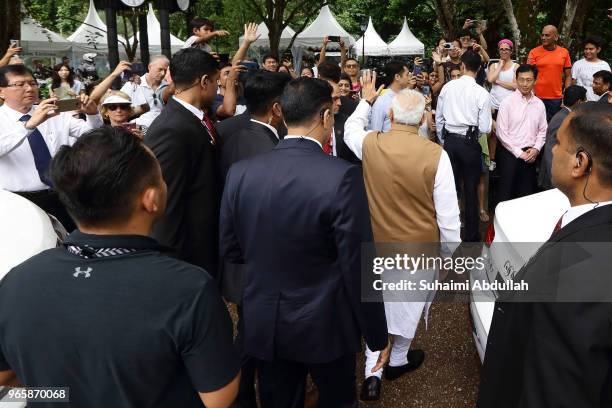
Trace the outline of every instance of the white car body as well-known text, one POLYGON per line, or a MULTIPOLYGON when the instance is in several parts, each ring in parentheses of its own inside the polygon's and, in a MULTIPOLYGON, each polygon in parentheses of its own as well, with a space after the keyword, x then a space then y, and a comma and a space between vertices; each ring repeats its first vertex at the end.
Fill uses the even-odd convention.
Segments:
MULTIPOLYGON (((495 235, 491 246, 483 245, 482 257, 486 260, 484 271, 473 271, 470 276, 470 280, 481 279, 493 282, 498 275, 505 280, 512 278, 536 252, 541 245, 549 239, 559 219, 570 206, 567 197, 557 189, 552 189, 543 192, 500 203, 496 208, 493 226, 495 235)), ((470 310, 473 335, 480 359, 484 360, 487 341, 493 315, 496 294, 492 292, 487 293, 486 299, 480 293, 476 299, 473 291, 471 295, 470 310)))

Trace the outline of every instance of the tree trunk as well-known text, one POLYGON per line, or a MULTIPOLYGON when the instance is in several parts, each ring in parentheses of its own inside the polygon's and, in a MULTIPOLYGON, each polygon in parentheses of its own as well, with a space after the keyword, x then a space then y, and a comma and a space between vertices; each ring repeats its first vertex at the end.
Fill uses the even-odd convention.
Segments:
POLYGON ((570 35, 576 14, 577 9, 580 2, 579 0, 566 0, 564 11, 559 25, 560 27, 560 41, 566 48, 570 48, 572 44, 574 35, 570 35))
POLYGON ((140 45, 140 59, 142 63, 145 67, 148 66, 150 59, 149 47, 148 36, 148 29, 147 16, 144 10, 139 13, 138 18, 140 45))
POLYGON ((444 35, 447 39, 451 40, 455 38, 457 33, 453 18, 455 10, 455 0, 434 0, 436 13, 438 18, 438 21, 444 33, 444 35))
POLYGON ((277 19, 274 19, 266 23, 268 27, 269 31, 268 35, 270 47, 270 53, 280 59, 279 52, 279 47, 282 30, 281 26, 282 22, 277 21, 277 19))
POLYGON ((539 0, 519 0, 519 1, 515 9, 515 13, 518 27, 520 27, 520 49, 518 49, 518 55, 525 60, 531 48, 538 44, 539 36, 536 17, 537 17, 539 10, 539 0))
POLYGON ((8 21, 7 12, 7 0, 0 0, 0 52, 8 48, 9 40, 7 30, 7 19, 8 21))
POLYGON ((13 39, 20 39, 21 37, 20 29, 21 15, 21 0, 3 0, 4 3, 6 3, 6 12, 5 16, 6 20, 3 25, 6 29, 6 38, 3 50, 8 47, 8 40, 13 39))
POLYGON ((511 0, 502 0, 502 5, 511 27, 512 34, 516 52, 516 58, 518 61, 518 53, 521 46, 521 34, 514 12, 513 6, 511 0))

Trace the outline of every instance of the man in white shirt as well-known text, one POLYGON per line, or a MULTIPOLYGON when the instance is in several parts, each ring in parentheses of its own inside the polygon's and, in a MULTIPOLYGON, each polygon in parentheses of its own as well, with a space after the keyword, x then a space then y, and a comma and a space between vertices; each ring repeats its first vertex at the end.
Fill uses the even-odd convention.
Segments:
POLYGON ((152 122, 159 114, 164 106, 164 90, 168 87, 168 83, 164 79, 170 63, 167 57, 163 55, 159 55, 151 58, 148 68, 148 72, 141 77, 140 84, 132 82, 128 82, 120 89, 131 98, 133 107, 137 107, 146 103, 151 109, 139 117, 145 126, 149 126, 152 122))
POLYGON ((33 105, 38 101, 38 85, 30 70, 22 65, 8 65, 0 69, 0 97, 5 102, 0 109, 0 188, 20 194, 60 220, 67 230, 74 229, 74 224, 52 189, 52 184, 47 175, 52 158, 63 145, 70 145, 85 132, 103 125, 103 121, 98 111, 97 105, 85 95, 79 96, 86 115, 86 121, 75 119, 70 112, 60 112, 55 104, 56 98, 42 100, 38 106, 33 105))
MULTIPOLYGON (((406 89, 399 92, 392 100, 390 112, 391 127, 389 132, 373 132, 365 130, 373 101, 378 97, 375 85, 375 73, 371 79, 367 72, 362 79, 363 99, 345 124, 345 143, 362 162, 375 242, 380 243, 408 244, 406 250, 411 256, 419 256, 410 245, 437 247, 438 241, 447 243, 438 255, 449 256, 460 241, 460 228, 459 211, 452 167, 447 153, 438 145, 419 136, 418 128, 425 120, 425 98, 417 91, 406 89)), ((384 295, 388 332, 395 337, 389 365, 385 370, 385 379, 392 380, 419 367, 424 358, 423 350, 409 350, 422 314, 427 314, 430 303, 430 293, 422 291, 396 297, 386 291, 384 295)), ((361 395, 362 400, 375 400, 379 399, 382 370, 372 371, 379 353, 366 349, 365 379, 361 395)), ((395 280, 433 278, 436 270, 421 270, 411 277, 400 271, 393 270, 383 272, 383 279, 395 280)))
POLYGON ((587 89, 587 101, 596 101, 600 98, 594 92, 592 86, 593 78, 593 74, 601 70, 610 71, 610 67, 608 63, 598 58, 598 55, 601 51, 601 44, 602 40, 598 37, 588 37, 584 42, 584 58, 575 62, 571 71, 573 84, 582 86, 587 89))
POLYGON ((436 127, 439 139, 443 142, 445 151, 449 154, 458 192, 463 187, 465 222, 464 241, 475 242, 479 241, 478 221, 479 223, 477 189, 481 171, 481 160, 482 150, 478 140, 480 134, 491 132, 492 123, 489 96, 486 90, 477 84, 475 80, 478 71, 481 65, 481 57, 474 52, 468 51, 461 56, 463 76, 456 80, 448 82, 442 89, 438 98, 436 112, 436 127))

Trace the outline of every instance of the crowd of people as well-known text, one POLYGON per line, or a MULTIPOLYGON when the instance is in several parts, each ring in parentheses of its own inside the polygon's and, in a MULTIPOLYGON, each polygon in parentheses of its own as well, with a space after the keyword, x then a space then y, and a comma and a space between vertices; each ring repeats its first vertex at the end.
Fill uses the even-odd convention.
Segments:
MULTIPOLYGON (((428 313, 432 293, 417 301, 362 302, 361 243, 443 243, 442 254, 450 256, 460 241, 481 241, 481 223, 491 220, 486 198, 487 183, 495 179, 493 204, 557 186, 576 205, 598 203, 592 213, 609 226, 599 234, 608 242, 612 196, 611 135, 612 75, 608 64, 598 58, 603 42, 595 37, 584 40, 584 58, 573 64, 553 25, 542 28, 541 45, 530 51, 526 63, 513 62, 514 43, 506 38, 497 43, 498 61, 492 61, 480 26, 472 33, 469 20, 457 39, 441 39, 432 56, 433 62, 389 60, 379 72, 363 69, 340 41, 341 63, 326 57, 327 37, 316 65, 296 71, 291 60, 266 54, 258 67, 246 59, 250 45, 257 40, 257 24, 246 24, 243 43, 230 62, 220 64, 208 41, 229 34, 207 19, 195 18, 186 48, 169 57, 153 56, 144 75, 135 74, 130 63, 122 60, 108 77, 84 85, 66 60, 52 69, 51 94, 40 101, 38 74, 11 58, 21 50, 12 45, 0 64, 0 187, 26 198, 60 220, 70 233, 62 246, 39 254, 13 269, 0 283, 0 385, 69 386, 73 406, 158 406, 257 407, 304 407, 307 374, 318 389, 318 406, 340 408, 380 399, 382 377, 390 382, 421 366, 426 352, 410 347, 420 320, 428 313), (364 338, 366 347, 365 380, 358 394, 355 382, 356 355, 364 338), (236 337, 223 300, 237 305, 238 324, 236 337)), ((528 374, 517 369, 513 379, 525 401, 551 401, 571 391, 575 407, 610 399, 609 364, 596 374, 589 373, 589 361, 570 374, 559 369, 542 383, 535 371, 552 363, 540 356, 528 374)), ((508 392, 500 381, 489 378, 511 363, 487 354, 480 405, 505 407, 508 392)), ((563 340, 547 338, 511 358, 520 360, 563 340)))

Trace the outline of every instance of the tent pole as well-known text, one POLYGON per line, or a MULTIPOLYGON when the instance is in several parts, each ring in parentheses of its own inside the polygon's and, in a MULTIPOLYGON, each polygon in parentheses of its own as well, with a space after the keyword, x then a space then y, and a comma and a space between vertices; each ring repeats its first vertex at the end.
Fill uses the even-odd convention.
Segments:
POLYGON ((141 61, 146 68, 149 63, 150 57, 149 50, 148 33, 147 18, 147 14, 143 12, 139 12, 138 17, 139 29, 140 51, 141 61))
POLYGON ((159 12, 161 32, 161 53, 170 59, 172 55, 171 50, 170 36, 169 17, 169 0, 161 0, 159 4, 160 4, 159 12))
POLYGON ((109 65, 111 73, 117 65, 119 61, 118 39, 117 30, 116 10, 115 5, 115 0, 106 0, 105 5, 105 11, 107 30, 108 58, 109 65))

